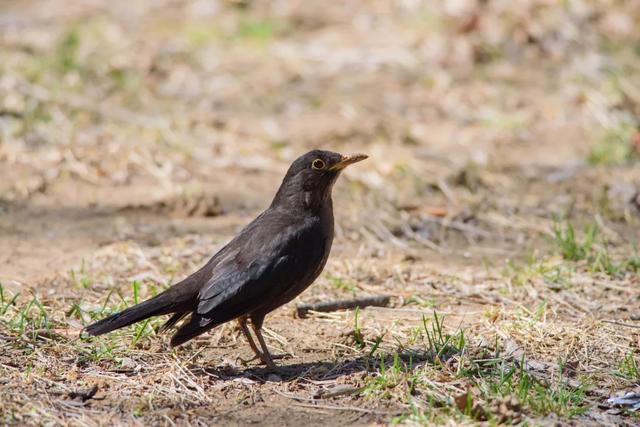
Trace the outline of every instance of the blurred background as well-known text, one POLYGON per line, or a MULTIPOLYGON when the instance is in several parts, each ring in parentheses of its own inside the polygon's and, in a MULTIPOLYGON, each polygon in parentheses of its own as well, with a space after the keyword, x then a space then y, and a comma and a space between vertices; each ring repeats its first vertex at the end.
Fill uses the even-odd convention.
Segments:
MULTIPOLYGON (((103 296, 116 288, 129 304, 132 281, 140 282, 143 297, 191 272, 268 204, 291 161, 311 148, 367 153, 370 158, 345 172, 334 190, 338 233, 327 271, 302 298, 306 301, 374 294, 392 294, 402 306, 478 314, 472 321, 507 323, 544 300, 551 315, 543 330, 556 330, 555 345, 590 348, 579 362, 588 365, 595 354, 615 367, 636 341, 633 335, 615 338, 621 347, 611 347, 612 329, 574 324, 575 319, 609 318, 626 319, 640 309, 637 289, 640 261, 634 248, 640 235, 640 2, 636 0, 535 0, 361 1, 83 0, 1 0, 0 5, 0 281, 6 292, 37 294, 57 327, 77 329, 106 304, 103 296), (585 224, 597 245, 580 241, 585 224)), ((273 327, 287 337, 305 337, 304 326, 280 314, 273 327)), ((557 351, 541 332, 537 355, 555 360, 557 351)), ((510 330, 517 343, 536 341, 515 333, 533 322, 510 330)), ((327 358, 311 342, 316 359, 327 358)), ((376 320, 388 326, 390 318, 382 316, 376 320)), ((599 385, 615 380, 603 375, 599 385)), ((474 330, 481 335, 495 327, 474 330)))
POLYGON ((322 1, 4 1, 0 18, 0 208, 4 214, 0 252, 0 278, 31 277, 25 270, 47 271, 42 262, 76 257, 90 247, 133 237, 162 235, 148 223, 170 217, 186 218, 252 214, 267 204, 290 161, 310 148, 368 152, 372 159, 348 172, 349 189, 339 188, 337 197, 358 198, 357 209, 341 203, 337 210, 357 215, 375 205, 381 225, 368 225, 379 240, 423 238, 447 246, 428 224, 402 227, 423 214, 468 223, 495 211, 493 227, 502 228, 516 210, 533 229, 552 214, 571 211, 579 197, 570 193, 580 187, 597 198, 603 190, 612 194, 621 216, 639 186, 633 165, 640 155, 640 76, 639 3, 635 1, 529 0, 524 2, 467 0, 441 1, 353 1, 328 4, 322 1), (599 171, 585 182, 584 169, 599 171), (114 223, 114 208, 121 222, 114 223))

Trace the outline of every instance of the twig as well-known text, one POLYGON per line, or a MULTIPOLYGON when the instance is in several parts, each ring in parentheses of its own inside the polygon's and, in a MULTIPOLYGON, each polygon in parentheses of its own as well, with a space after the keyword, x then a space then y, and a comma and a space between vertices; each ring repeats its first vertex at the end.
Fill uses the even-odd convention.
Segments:
POLYGON ((356 387, 351 385, 345 384, 339 384, 331 388, 320 388, 314 393, 313 397, 317 399, 324 399, 354 394, 358 393, 364 389, 363 387, 356 387))
POLYGON ((603 323, 613 324, 614 325, 632 328, 636 328, 640 329, 640 325, 629 324, 625 323, 607 320, 602 320, 603 323))
POLYGON ((420 235, 412 230, 408 223, 401 226, 401 227, 404 234, 412 238, 418 242, 422 244, 428 248, 433 250, 439 253, 443 253, 445 251, 441 247, 432 241, 420 235))
POLYGON ((305 318, 309 311, 324 312, 328 312, 347 309, 362 308, 369 306, 375 306, 384 307, 388 306, 391 298, 390 296, 374 296, 372 297, 368 297, 356 298, 348 300, 341 300, 325 302, 314 304, 301 304, 296 306, 296 316, 300 318, 305 318))
POLYGON ((294 406, 305 407, 318 409, 322 409, 344 411, 351 411, 372 414, 389 416, 392 415, 397 415, 401 412, 390 412, 371 410, 358 407, 350 406, 343 406, 320 404, 314 404, 306 403, 296 402, 291 404, 294 406))
POLYGON ((504 238, 498 235, 477 227, 475 227, 465 223, 457 221, 453 221, 436 217, 428 216, 422 216, 422 220, 425 222, 430 222, 435 223, 439 225, 444 228, 448 228, 456 230, 461 232, 479 236, 489 239, 504 240, 504 238))

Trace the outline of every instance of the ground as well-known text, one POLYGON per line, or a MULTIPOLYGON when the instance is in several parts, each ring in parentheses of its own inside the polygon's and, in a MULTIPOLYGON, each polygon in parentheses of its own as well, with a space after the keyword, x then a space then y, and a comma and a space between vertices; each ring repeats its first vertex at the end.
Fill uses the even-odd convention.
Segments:
POLYGON ((403 2, 101 1, 3 1, 0 30, 0 420, 16 425, 171 425, 252 424, 277 425, 425 424, 634 425, 638 415, 607 400, 637 387, 640 380, 640 257, 635 247, 640 235, 640 41, 640 4, 632 1, 499 1, 403 2), (168 335, 155 334, 161 318, 96 338, 78 337, 83 325, 152 295, 194 271, 269 203, 290 161, 306 150, 317 147, 371 156, 344 173, 334 190, 337 230, 332 254, 324 273, 306 293, 266 318, 267 339, 287 373, 272 374, 255 360, 235 325, 225 325, 177 349, 168 348, 168 335), (383 295, 391 297, 390 305, 293 317, 297 304, 383 295))

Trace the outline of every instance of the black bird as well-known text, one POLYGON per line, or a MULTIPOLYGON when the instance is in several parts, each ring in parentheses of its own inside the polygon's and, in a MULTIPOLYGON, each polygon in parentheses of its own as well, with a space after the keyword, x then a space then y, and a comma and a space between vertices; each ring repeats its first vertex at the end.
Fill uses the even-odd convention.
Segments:
POLYGON ((271 369, 277 370, 261 333, 264 318, 270 312, 293 299, 311 285, 323 269, 329 255, 334 235, 334 220, 331 194, 333 185, 342 170, 349 165, 367 158, 364 154, 344 155, 329 151, 313 150, 296 159, 289 168, 270 206, 218 252, 199 270, 155 297, 87 326, 83 331, 95 336, 159 315, 174 314, 161 328, 161 332, 173 327, 186 316, 191 316, 177 330, 171 339, 170 346, 177 346, 221 324, 236 318, 255 355, 271 369), (250 321, 262 351, 258 349, 247 327, 247 319, 250 321))

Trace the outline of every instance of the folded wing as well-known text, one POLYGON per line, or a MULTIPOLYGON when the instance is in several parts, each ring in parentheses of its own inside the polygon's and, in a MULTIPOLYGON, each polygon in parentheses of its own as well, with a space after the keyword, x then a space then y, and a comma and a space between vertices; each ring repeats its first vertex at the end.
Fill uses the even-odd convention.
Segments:
MULTIPOLYGON (((315 262, 317 257, 305 251, 304 242, 308 242, 309 233, 317 234, 316 224, 309 222, 302 224, 290 224, 281 228, 279 233, 271 234, 269 240, 261 239, 254 234, 246 243, 233 245, 234 250, 221 256, 212 272, 211 277, 199 291, 197 305, 189 321, 180 328, 172 338, 171 345, 177 346, 218 325, 254 311, 278 295, 284 293, 292 284, 300 280, 295 271, 309 271, 298 267, 315 262), (257 247, 254 242, 264 242, 257 247)), ((253 230, 247 230, 248 234, 252 231, 259 233, 268 231, 263 228, 253 230)))

